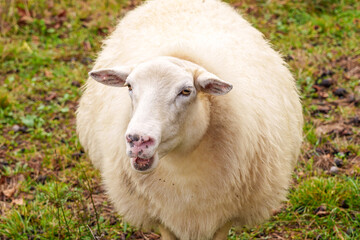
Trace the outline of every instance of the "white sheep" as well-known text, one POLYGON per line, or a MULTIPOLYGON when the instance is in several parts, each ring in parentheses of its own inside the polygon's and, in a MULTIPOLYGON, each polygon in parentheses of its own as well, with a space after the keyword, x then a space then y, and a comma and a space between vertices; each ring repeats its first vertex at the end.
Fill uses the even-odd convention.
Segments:
POLYGON ((81 142, 93 163, 101 172, 107 193, 119 214, 132 225, 143 228, 159 227, 163 239, 225 239, 231 226, 251 225, 262 221, 269 217, 285 198, 290 181, 292 171, 298 156, 302 138, 302 110, 294 80, 279 54, 271 48, 262 35, 229 6, 217 0, 152 0, 128 13, 106 41, 87 82, 77 114, 77 131, 81 142))

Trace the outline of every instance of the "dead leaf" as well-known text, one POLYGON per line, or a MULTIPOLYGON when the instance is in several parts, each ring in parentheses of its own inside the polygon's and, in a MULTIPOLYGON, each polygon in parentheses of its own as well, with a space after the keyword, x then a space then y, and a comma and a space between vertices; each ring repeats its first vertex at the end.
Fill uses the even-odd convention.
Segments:
POLYGON ((50 101, 56 98, 57 97, 57 93, 55 92, 51 92, 50 95, 45 98, 46 101, 50 101))
POLYGON ((5 176, 1 176, 0 179, 0 185, 5 183, 6 181, 6 177, 5 176))
POLYGON ((234 8, 238 8, 242 7, 243 3, 241 2, 236 3, 232 4, 232 5, 234 8))
POLYGON ((58 14, 57 16, 60 18, 66 18, 67 13, 65 9, 63 10, 59 13, 58 14))
POLYGON ((24 201, 23 198, 19 198, 21 199, 13 199, 12 202, 13 203, 17 205, 24 205, 24 201))
POLYGON ((18 21, 19 24, 25 24, 33 22, 34 20, 31 15, 29 11, 21 8, 17 8, 19 16, 20 16, 20 19, 18 21))
POLYGON ((15 192, 16 191, 16 187, 12 187, 14 188, 7 189, 2 191, 5 196, 9 198, 11 198, 15 192))
POLYGON ((27 15, 26 11, 25 10, 21 8, 17 8, 19 16, 22 16, 20 17, 27 15))
POLYGON ((316 157, 315 158, 314 166, 320 168, 324 169, 328 169, 332 164, 333 161, 331 155, 329 154, 323 154, 325 155, 320 155, 316 157))
POLYGON ((325 211, 319 211, 315 214, 318 216, 322 217, 328 215, 329 213, 325 211))
POLYGON ((352 77, 357 78, 359 78, 360 74, 360 66, 356 66, 350 70, 345 75, 344 73, 344 77, 348 80, 352 77))
POLYGON ((38 45, 40 42, 40 40, 38 36, 33 35, 31 38, 32 38, 32 42, 36 45, 38 45))
POLYGON ((44 70, 44 73, 46 77, 50 78, 54 77, 53 76, 52 72, 48 70, 44 70))
POLYGON ((25 15, 23 16, 19 19, 18 23, 28 24, 33 22, 34 20, 32 17, 25 15))
POLYGON ((319 105, 318 107, 317 105, 317 109, 313 112, 316 113, 322 113, 327 114, 330 110, 331 112, 331 106, 327 105, 319 105))
POLYGON ((351 117, 347 123, 346 121, 346 124, 350 124, 357 127, 360 127, 360 116, 356 116, 352 118, 351 117))
POLYGON ((341 123, 333 123, 331 124, 321 125, 316 128, 316 133, 319 137, 320 136, 324 134, 334 134, 332 133, 338 134, 341 136, 347 136, 352 134, 352 129, 351 127, 341 123))
POLYGON ((325 216, 329 214, 326 210, 326 206, 322 205, 320 206, 314 211, 314 215, 315 213, 316 215, 321 217, 325 216))
POLYGON ((52 27, 55 29, 59 29, 61 27, 61 23, 57 23, 52 27))
POLYGON ((325 99, 329 96, 327 92, 320 91, 319 93, 318 91, 318 96, 323 99, 325 99))
POLYGON ((43 19, 45 24, 47 25, 45 26, 49 26, 47 27, 51 26, 52 21, 51 20, 49 17, 46 17, 43 19))
POLYGON ((8 202, 0 201, 0 215, 1 215, 6 212, 10 209, 12 208, 12 204, 8 202))
POLYGON ((318 92, 322 90, 322 87, 321 87, 317 85, 313 85, 312 87, 318 92))
POLYGON ((84 40, 83 45, 85 51, 90 51, 91 49, 91 45, 89 41, 85 41, 84 40))

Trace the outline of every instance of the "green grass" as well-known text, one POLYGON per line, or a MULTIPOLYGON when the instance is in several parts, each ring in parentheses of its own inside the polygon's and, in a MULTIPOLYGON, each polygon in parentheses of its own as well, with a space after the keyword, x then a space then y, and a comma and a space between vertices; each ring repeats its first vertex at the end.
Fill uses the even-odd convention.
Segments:
MULTIPOLYGON (((141 1, 90 0, 86 1, 5 0, 0 2, 0 203, 0 239, 103 239, 147 237, 156 238, 154 234, 141 232, 125 223, 113 210, 101 187, 99 174, 91 165, 82 150, 75 133, 75 113, 78 99, 81 93, 80 87, 84 82, 103 40, 115 27, 117 20, 141 1)), ((358 1, 313 0, 299 1, 247 1, 229 0, 244 16, 269 39, 274 48, 282 53, 294 75, 301 93, 305 120, 302 153, 293 175, 293 182, 288 199, 267 223, 228 234, 231 239, 360 239, 360 109, 360 5, 358 1), (335 161, 341 161, 337 173, 330 173, 330 168, 335 165, 335 161), (335 92, 340 87, 348 93, 341 97, 335 92), (328 87, 319 86, 324 79, 333 83, 328 87)))

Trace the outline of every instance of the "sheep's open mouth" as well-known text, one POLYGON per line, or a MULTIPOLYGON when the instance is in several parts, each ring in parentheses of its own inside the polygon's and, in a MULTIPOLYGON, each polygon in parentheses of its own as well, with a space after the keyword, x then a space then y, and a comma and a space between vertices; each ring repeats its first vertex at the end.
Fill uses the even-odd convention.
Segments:
POLYGON ((150 159, 145 159, 137 157, 136 158, 132 158, 132 163, 134 168, 139 171, 145 171, 149 169, 152 165, 154 161, 154 157, 148 158, 150 159))

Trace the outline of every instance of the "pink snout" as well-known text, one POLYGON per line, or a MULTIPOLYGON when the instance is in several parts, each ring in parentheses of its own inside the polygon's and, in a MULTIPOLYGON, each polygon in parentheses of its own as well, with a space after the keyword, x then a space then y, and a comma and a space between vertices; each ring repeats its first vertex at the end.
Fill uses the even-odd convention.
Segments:
POLYGON ((126 136, 126 140, 129 146, 128 156, 133 157, 144 157, 142 158, 150 157, 149 154, 153 154, 153 148, 155 145, 155 141, 152 137, 145 135, 131 134, 127 134, 126 136))

